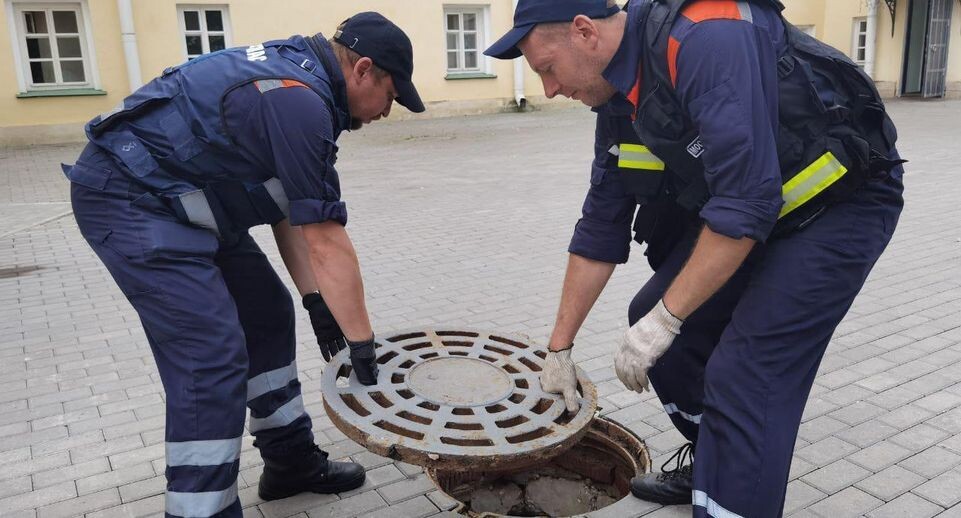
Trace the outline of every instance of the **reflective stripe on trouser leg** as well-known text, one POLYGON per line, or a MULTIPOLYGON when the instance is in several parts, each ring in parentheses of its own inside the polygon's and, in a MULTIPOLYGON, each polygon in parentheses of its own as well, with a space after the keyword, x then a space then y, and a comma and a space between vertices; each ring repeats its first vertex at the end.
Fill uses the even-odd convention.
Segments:
POLYGON ((167 491, 165 496, 166 514, 186 518, 205 518, 213 516, 227 508, 238 500, 237 488, 235 484, 225 490, 195 493, 188 493, 167 491))
POLYGON ((239 459, 242 441, 241 436, 232 439, 173 442, 165 443, 167 465, 172 467, 179 466, 215 466, 234 462, 239 459))
MULTIPOLYGON (((848 200, 835 204, 808 227, 765 245, 762 263, 757 266, 705 370, 704 386, 705 394, 694 465, 694 487, 729 512, 748 517, 776 518, 782 515, 794 448, 802 415, 822 357, 836 326, 841 322, 893 232, 902 206, 899 182, 892 179, 869 182, 848 200)), ((695 518, 710 516, 706 507, 694 507, 695 518)))
POLYGON ((215 259, 237 306, 237 311, 245 332, 249 364, 246 399, 250 414, 248 428, 255 437, 254 445, 265 456, 278 456, 290 451, 301 451, 313 445, 312 424, 304 409, 295 359, 295 317, 293 301, 287 288, 277 275, 270 262, 250 236, 244 234, 235 245, 225 247, 215 259))
POLYGON ((704 508, 709 516, 716 518, 745 518, 740 515, 729 511, 725 509, 712 499, 708 495, 702 491, 696 490, 692 492, 692 506, 704 508))
POLYGON ((701 414, 697 414, 693 415, 683 411, 678 408, 676 404, 672 403, 666 404, 664 406, 665 411, 670 415, 677 415, 682 418, 695 424, 699 424, 701 419, 701 414))
POLYGON ((302 396, 298 395, 280 407, 273 413, 263 418, 256 418, 252 416, 249 421, 249 428, 251 433, 255 433, 274 428, 278 428, 286 426, 292 423, 299 418, 305 415, 305 411, 303 405, 302 396))

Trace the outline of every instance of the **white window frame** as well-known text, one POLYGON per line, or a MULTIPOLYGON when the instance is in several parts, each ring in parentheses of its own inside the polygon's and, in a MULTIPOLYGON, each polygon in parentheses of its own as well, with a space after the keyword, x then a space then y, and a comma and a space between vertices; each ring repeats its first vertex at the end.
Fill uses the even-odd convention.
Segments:
POLYGON ((490 41, 490 4, 444 4, 443 9, 443 38, 442 47, 444 51, 444 64, 448 77, 479 75, 492 75, 492 63, 490 58, 482 53, 490 41), (462 66, 465 62, 464 45, 463 13, 475 14, 478 26, 476 31, 477 37, 477 67, 468 69, 462 66), (460 15, 460 27, 457 31, 458 37, 458 63, 460 67, 452 69, 448 67, 448 54, 450 50, 447 45, 447 17, 451 14, 460 15))
POLYGON ((861 50, 866 57, 867 41, 867 21, 866 17, 857 17, 853 19, 852 28, 852 36, 851 59, 857 64, 863 66, 865 63, 865 59, 859 59, 858 55, 861 50), (863 34, 865 41, 864 47, 859 44, 859 38, 863 34))
MULTIPOLYGON (((101 86, 92 33, 91 18, 87 0, 66 1, 62 0, 5 0, 4 7, 14 56, 18 90, 22 93, 82 89, 100 90, 101 86), (84 73, 86 81, 54 84, 33 85, 26 44, 26 30, 22 12, 35 10, 68 10, 76 12, 84 73)), ((59 53, 53 36, 51 54, 55 61, 59 53)), ((55 77, 59 77, 61 73, 55 65, 55 77)), ((54 29, 52 25, 48 29, 54 29)))
POLYGON ((185 60, 197 57, 191 56, 188 52, 186 41, 186 36, 200 36, 202 44, 202 55, 210 52, 209 37, 223 35, 225 40, 225 48, 232 48, 232 31, 228 5, 178 4, 177 9, 178 23, 180 31, 181 46, 185 60), (207 28, 206 11, 220 11, 224 27, 224 31, 209 31, 207 28), (199 11, 200 30, 186 30, 185 11, 199 11))

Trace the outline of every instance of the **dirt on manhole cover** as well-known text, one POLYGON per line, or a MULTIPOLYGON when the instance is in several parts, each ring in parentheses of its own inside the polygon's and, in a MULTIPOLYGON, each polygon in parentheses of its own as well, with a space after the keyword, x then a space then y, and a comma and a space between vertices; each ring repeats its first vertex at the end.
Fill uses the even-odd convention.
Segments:
POLYGON ((362 386, 351 373, 348 350, 338 354, 325 369, 322 379, 322 391, 327 415, 339 430, 374 453, 421 466, 481 470, 525 465, 555 456, 569 448, 585 435, 597 408, 596 389, 579 370, 580 411, 573 415, 566 413, 563 397, 541 391, 539 377, 546 351, 523 336, 458 329, 420 329, 387 337, 377 344, 379 371, 378 383, 373 386, 362 386))

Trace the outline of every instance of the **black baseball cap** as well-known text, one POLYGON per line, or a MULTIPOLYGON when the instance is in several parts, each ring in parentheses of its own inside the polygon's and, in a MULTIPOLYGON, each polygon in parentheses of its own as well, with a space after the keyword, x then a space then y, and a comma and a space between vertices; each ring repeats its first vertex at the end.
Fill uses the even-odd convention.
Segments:
POLYGON ((513 28, 506 34, 484 51, 484 54, 499 59, 513 59, 523 55, 517 46, 538 23, 570 22, 578 15, 584 15, 594 19, 606 18, 620 12, 621 8, 617 6, 607 7, 607 0, 519 0, 515 11, 513 28))
POLYGON ((399 27, 377 12, 361 12, 346 20, 334 35, 334 40, 364 57, 370 58, 376 65, 390 74, 398 94, 397 102, 416 114, 426 111, 423 103, 412 81, 413 67, 413 49, 409 38, 399 27))

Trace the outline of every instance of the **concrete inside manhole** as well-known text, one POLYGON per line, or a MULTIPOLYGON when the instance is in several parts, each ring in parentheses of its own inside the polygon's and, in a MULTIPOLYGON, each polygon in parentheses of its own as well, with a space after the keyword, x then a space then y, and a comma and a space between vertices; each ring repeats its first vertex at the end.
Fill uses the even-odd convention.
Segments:
POLYGON ((632 433, 617 423, 598 417, 591 424, 588 434, 570 450, 557 457, 508 471, 482 472, 463 470, 428 470, 429 475, 438 487, 462 504, 456 511, 468 516, 515 516, 519 517, 583 515, 616 504, 623 499, 633 499, 629 492, 629 483, 632 477, 647 472, 651 463, 645 444, 632 433))

